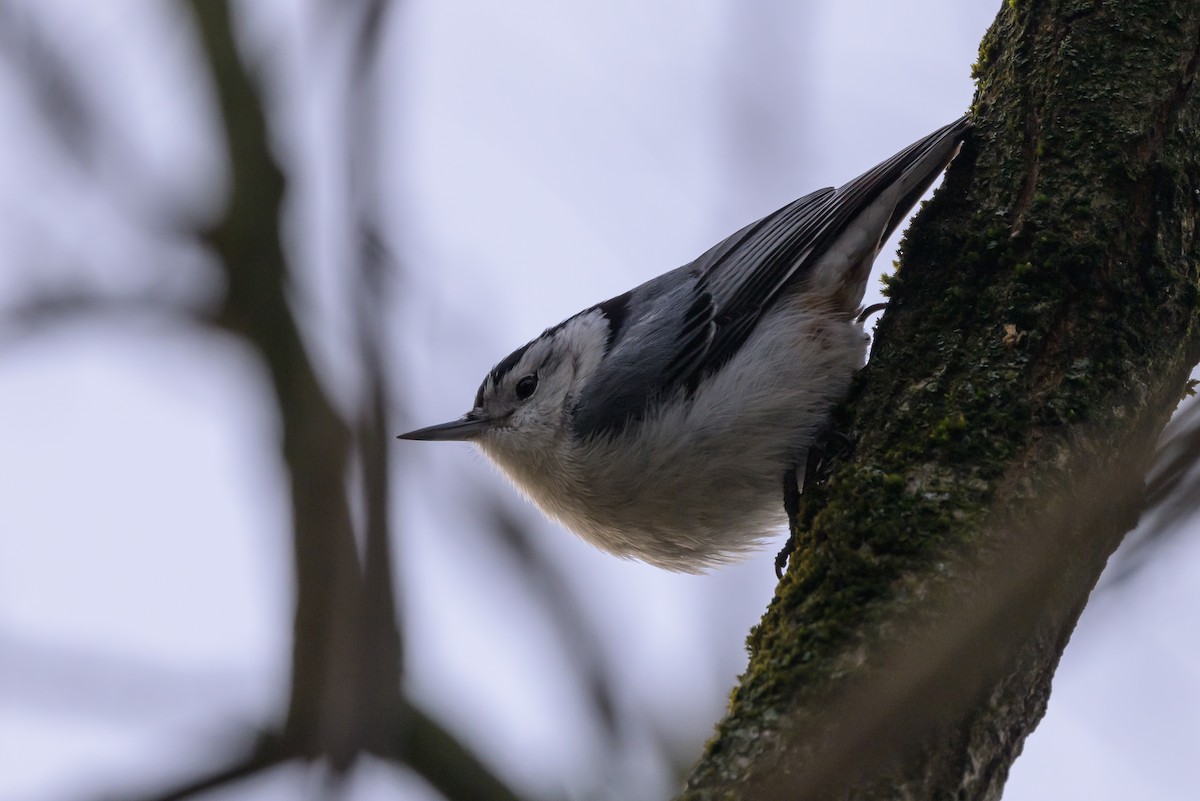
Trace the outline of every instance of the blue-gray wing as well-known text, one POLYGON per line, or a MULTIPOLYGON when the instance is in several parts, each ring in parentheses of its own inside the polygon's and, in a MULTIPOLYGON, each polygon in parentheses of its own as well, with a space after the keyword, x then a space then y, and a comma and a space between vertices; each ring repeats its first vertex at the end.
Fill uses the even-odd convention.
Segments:
POLYGON ((969 122, 964 117, 931 134, 841 187, 820 189, 793 202, 723 240, 693 262, 626 293, 620 328, 613 331, 609 353, 589 384, 584 398, 575 407, 574 429, 582 436, 614 433, 641 419, 657 398, 694 390, 704 376, 719 368, 746 341, 765 312, 789 288, 806 279, 827 248, 869 208, 886 194, 886 202, 894 205, 883 218, 876 242, 885 240, 954 155, 969 122))
POLYGON ((612 327, 608 354, 573 409, 573 428, 580 437, 615 433, 642 419, 653 400, 684 387, 692 388, 714 353, 713 344, 719 333, 728 344, 735 336, 750 333, 759 316, 747 313, 754 281, 770 281, 767 270, 740 272, 742 265, 772 266, 786 261, 787 244, 802 238, 834 190, 826 187, 800 199, 731 235, 689 264, 658 277, 617 298, 599 305, 612 327), (735 313, 722 316, 725 308, 735 313))
POLYGON ((705 373, 719 367, 751 333, 764 311, 786 286, 803 276, 826 212, 837 191, 832 188, 823 188, 797 200, 739 231, 705 253, 690 265, 698 277, 691 302, 683 318, 677 342, 679 347, 665 374, 667 385, 684 385, 692 390, 705 373))

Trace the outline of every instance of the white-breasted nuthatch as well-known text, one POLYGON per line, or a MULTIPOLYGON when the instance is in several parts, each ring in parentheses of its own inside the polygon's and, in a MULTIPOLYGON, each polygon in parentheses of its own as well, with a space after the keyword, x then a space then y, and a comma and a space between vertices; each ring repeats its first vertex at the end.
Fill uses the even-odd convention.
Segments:
POLYGON ((602 549, 671 570, 696 572, 741 556, 785 521, 780 479, 800 465, 865 359, 867 339, 857 313, 874 260, 883 242, 957 153, 969 123, 964 117, 928 135, 840 188, 822 188, 743 228, 690 263, 570 317, 503 359, 483 380, 471 410, 458 420, 401 434, 411 440, 464 440, 474 442, 547 515, 602 549))

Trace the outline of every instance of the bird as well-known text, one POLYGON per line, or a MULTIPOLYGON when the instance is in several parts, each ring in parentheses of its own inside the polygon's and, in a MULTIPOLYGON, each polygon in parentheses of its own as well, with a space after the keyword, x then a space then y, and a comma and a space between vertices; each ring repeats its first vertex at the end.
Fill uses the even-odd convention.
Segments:
POLYGON ((840 187, 819 189, 740 229, 691 262, 567 318, 502 359, 483 379, 470 410, 456 420, 400 434, 404 440, 472 442, 547 516, 606 552, 676 572, 699 573, 745 557, 789 521, 779 490, 812 456, 828 432, 833 407, 845 397, 854 374, 865 364, 868 340, 859 311, 872 265, 883 243, 958 152, 972 122, 965 116, 936 130, 840 187))

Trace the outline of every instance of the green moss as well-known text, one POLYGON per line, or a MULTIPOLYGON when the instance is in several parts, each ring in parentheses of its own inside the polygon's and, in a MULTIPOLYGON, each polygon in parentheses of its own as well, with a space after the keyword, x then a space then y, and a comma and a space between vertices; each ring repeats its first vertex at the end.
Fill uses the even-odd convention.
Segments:
POLYGON ((890 297, 894 287, 900 280, 898 272, 890 274, 886 273, 880 274, 881 290, 881 294, 885 297, 890 297))
POLYGON ((960 413, 941 419, 930 433, 930 440, 936 443, 945 443, 956 437, 967 428, 966 416, 960 413))

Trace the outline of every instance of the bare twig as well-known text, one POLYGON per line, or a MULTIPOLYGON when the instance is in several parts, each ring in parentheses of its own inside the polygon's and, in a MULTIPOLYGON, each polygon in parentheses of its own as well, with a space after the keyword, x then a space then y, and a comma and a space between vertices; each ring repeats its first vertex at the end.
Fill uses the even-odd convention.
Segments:
POLYGON ((296 756, 286 750, 282 741, 274 735, 264 734, 249 754, 209 773, 197 777, 165 791, 155 792, 142 797, 120 796, 125 801, 181 801, 215 789, 226 787, 283 763, 296 756))
POLYGON ((0 1, 0 55, 7 56, 14 69, 23 79, 20 83, 27 88, 33 104, 46 123, 45 127, 61 145, 63 151, 80 166, 89 167, 93 155, 91 151, 97 125, 94 111, 73 64, 48 36, 30 11, 6 0, 0 1))
POLYGON ((403 725, 397 728, 393 737, 375 752, 378 756, 406 763, 450 801, 520 801, 519 797, 497 779, 493 773, 469 750, 435 721, 415 706, 406 705, 402 714, 403 725))

